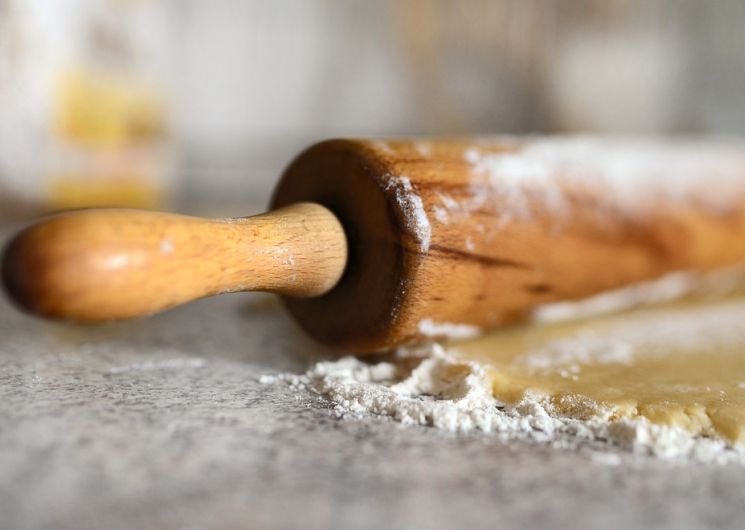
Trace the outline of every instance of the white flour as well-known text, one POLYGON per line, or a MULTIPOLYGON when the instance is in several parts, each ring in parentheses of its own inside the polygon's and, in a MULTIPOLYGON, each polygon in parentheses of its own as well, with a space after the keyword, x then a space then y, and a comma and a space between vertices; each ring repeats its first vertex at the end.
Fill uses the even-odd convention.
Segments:
MULTIPOLYGON (((494 398, 484 365, 454 358, 443 346, 435 343, 418 350, 401 349, 383 361, 370 364, 353 357, 318 363, 303 375, 287 374, 262 376, 261 383, 285 383, 300 391, 311 390, 333 403, 333 411, 338 417, 381 416, 406 424, 427 425, 453 432, 484 431, 504 440, 526 440, 567 448, 593 448, 593 459, 611 465, 620 462, 619 452, 650 455, 673 460, 722 463, 745 463, 745 447, 733 447, 722 441, 693 435, 683 429, 653 424, 643 418, 610 421, 613 410, 586 400, 576 399, 563 414, 558 414, 547 398, 530 393, 519 403, 513 405, 501 403, 494 398)), ((731 292, 742 286, 743 272, 740 268, 703 275, 677 273, 646 283, 603 294, 584 301, 542 307, 535 315, 540 320, 559 321, 664 301, 699 292, 731 292)), ((570 364, 589 356, 596 361, 608 356, 616 363, 632 355, 621 335, 608 337, 587 337, 586 341, 563 343, 564 352, 536 352, 527 358, 534 364, 525 369, 536 369, 547 363, 554 367, 564 361, 570 364)), ((691 329, 680 338, 682 344, 716 326, 720 319, 717 311, 731 311, 726 305, 699 321, 683 322, 683 327, 691 329)), ((671 331, 665 322, 656 322, 649 332, 678 337, 680 322, 671 323, 676 329, 671 331)), ((440 330, 434 322, 425 322, 420 327, 440 330)), ((722 321, 732 322, 729 312, 722 321)))
POLYGON ((455 339, 464 339, 476 337, 483 333, 482 329, 473 325, 459 323, 441 322, 436 322, 431 319, 422 319, 418 324, 417 328, 420 334, 426 337, 433 337, 455 339))
POLYGON ((692 295, 723 295, 737 291, 745 287, 745 266, 733 266, 706 273, 701 273, 686 271, 673 272, 653 280, 637 283, 617 289, 606 291, 579 301, 556 302, 539 306, 533 311, 533 319, 538 322, 548 323, 568 321, 608 314, 619 311, 647 305, 673 301, 692 295))
POLYGON ((429 356, 419 357, 423 352, 398 351, 385 361, 369 364, 353 357, 318 363, 303 375, 286 374, 262 376, 261 383, 284 383, 299 391, 310 390, 328 399, 333 405, 333 413, 339 417, 383 416, 405 424, 426 425, 453 432, 467 432, 475 430, 491 433, 502 441, 525 440, 570 449, 591 448, 594 460, 610 465, 621 462, 617 451, 655 456, 667 459, 716 463, 745 463, 745 448, 730 447, 724 441, 693 436, 682 429, 652 424, 645 419, 608 421, 612 411, 578 400, 573 406, 571 417, 556 415, 549 402, 536 395, 528 395, 519 403, 510 406, 499 402, 492 396, 490 383, 482 365, 453 359, 442 346, 435 344, 428 348, 429 356))
MULTIPOLYGON (((488 184, 488 195, 502 199, 501 204, 509 205, 509 216, 527 220, 536 199, 540 208, 560 217, 570 212, 569 195, 592 191, 593 197, 606 197, 614 208, 607 213, 617 216, 619 211, 629 216, 642 215, 660 203, 694 203, 719 211, 726 211, 738 205, 745 192, 744 180, 745 154, 741 145, 721 143, 714 144, 692 141, 640 141, 583 137, 568 137, 549 139, 537 138, 524 143, 505 137, 501 143, 516 143, 520 147, 514 152, 491 153, 474 147, 465 150, 462 157, 471 167, 475 181, 488 184)), ((486 194, 478 201, 479 193, 474 191, 474 207, 487 200, 486 194)))
POLYGON ((410 179, 405 176, 389 176, 386 185, 386 189, 393 189, 398 203, 404 215, 406 224, 418 241, 421 251, 425 253, 429 250, 432 229, 421 198, 414 191, 410 179))

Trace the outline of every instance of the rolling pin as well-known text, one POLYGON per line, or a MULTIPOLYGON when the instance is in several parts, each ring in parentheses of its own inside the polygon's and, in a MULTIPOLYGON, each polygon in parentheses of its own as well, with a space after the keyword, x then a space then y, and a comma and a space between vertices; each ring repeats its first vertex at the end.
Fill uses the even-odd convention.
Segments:
POLYGON ((253 217, 211 220, 147 211, 104 209, 63 213, 43 220, 18 233, 5 248, 2 269, 4 287, 18 306, 43 317, 79 321, 104 321, 146 315, 202 297, 235 291, 268 291, 281 294, 289 310, 310 335, 335 348, 356 352, 379 351, 444 335, 461 335, 525 320, 535 308, 553 301, 572 300, 679 270, 705 271, 745 262, 745 152, 739 144, 694 141, 639 141, 570 137, 498 138, 469 140, 331 140, 311 146, 288 166, 274 193, 271 212, 253 217))

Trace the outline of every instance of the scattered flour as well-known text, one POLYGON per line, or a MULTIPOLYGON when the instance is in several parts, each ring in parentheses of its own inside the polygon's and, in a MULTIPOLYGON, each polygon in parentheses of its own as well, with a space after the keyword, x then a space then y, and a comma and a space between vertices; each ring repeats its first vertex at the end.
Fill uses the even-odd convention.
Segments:
POLYGON ((418 330, 420 334, 426 337, 455 339, 453 340, 472 338, 481 335, 484 331, 475 325, 444 322, 436 322, 431 319, 423 319, 418 324, 418 330))
POLYGON ((735 266, 706 273, 687 271, 669 273, 659 278, 600 293, 579 301, 556 302, 539 306, 533 311, 533 320, 544 323, 568 321, 608 314, 641 306, 672 301, 691 295, 724 295, 741 289, 745 284, 745 266, 735 266))
MULTIPOLYGON (((501 403, 493 397, 485 366, 457 358, 440 345, 436 343, 417 349, 401 349, 382 361, 370 364, 353 357, 318 363, 303 375, 285 374, 262 376, 261 383, 283 383, 299 390, 310 390, 329 400, 338 417, 382 416, 407 424, 428 425, 454 432, 485 431, 503 440, 527 440, 564 448, 590 450, 593 460, 603 465, 619 465, 624 454, 639 454, 686 462, 745 463, 745 447, 732 446, 721 440, 692 435, 684 429, 654 424, 644 418, 611 420, 614 410, 579 398, 560 414, 546 396, 528 393, 517 405, 501 403)), ((708 341, 712 335, 728 340, 731 334, 717 331, 720 327, 731 331, 732 311, 744 311, 741 304, 723 304, 682 322, 679 317, 651 322, 632 318, 611 333, 576 337, 552 343, 552 350, 528 352, 523 358, 526 371, 567 365, 568 376, 576 364, 590 361, 622 363, 632 362, 639 335, 652 341, 657 335, 673 341, 682 349, 698 347, 698 339, 708 341)), ((555 322, 600 315, 624 309, 672 300, 691 294, 735 292, 742 288, 745 270, 734 268, 705 274, 675 273, 656 280, 606 293, 583 301, 545 306, 536 311, 535 318, 540 321, 555 322)), ((418 326, 423 335, 468 337, 479 330, 456 324, 438 323, 425 319, 418 326)), ((733 340, 742 341, 743 328, 733 340)))
POLYGON ((624 453, 655 456, 670 460, 715 463, 745 463, 745 448, 733 447, 720 440, 693 436, 683 429, 652 424, 645 419, 609 420, 613 411, 580 400, 575 404, 576 414, 564 415, 556 414, 550 402, 539 395, 526 395, 522 401, 513 405, 501 403, 493 397, 489 380, 483 365, 454 359, 441 345, 433 344, 425 351, 400 350, 384 361, 368 364, 354 357, 345 357, 335 361, 319 362, 303 375, 285 374, 261 376, 260 382, 267 384, 286 384, 299 391, 310 390, 330 400, 334 414, 341 418, 350 417, 381 416, 406 424, 431 426, 453 432, 467 432, 475 430, 491 433, 502 441, 521 440, 547 444, 561 448, 590 450, 593 460, 605 465, 618 465, 624 453))
POLYGON ((427 142, 416 142, 414 146, 419 155, 425 158, 429 158, 432 153, 432 145, 427 142))
POLYGON ((386 185, 386 189, 393 189, 395 193, 396 199, 404 215, 406 225, 413 233, 419 243, 420 249, 424 253, 428 252, 430 243, 432 229, 421 198, 414 191, 410 179, 405 176, 389 176, 386 185))
POLYGON ((175 247, 174 243, 169 239, 163 239, 160 244, 160 251, 165 254, 168 254, 174 251, 175 247))
POLYGON ((390 155, 394 154, 394 152, 390 145, 386 142, 378 140, 373 142, 373 147, 382 153, 387 154, 385 155, 390 155))
POLYGON ((437 221, 443 224, 449 224, 449 214, 446 208, 434 205, 432 211, 437 221))
POLYGON ((502 224, 515 219, 529 219, 537 211, 548 211, 557 221, 571 213, 570 196, 588 194, 605 199, 597 204, 599 216, 606 215, 618 217, 619 213, 632 217, 645 214, 662 201, 669 203, 692 203, 718 211, 726 212, 739 205, 745 191, 744 181, 745 153, 741 145, 722 143, 712 144, 694 141, 653 141, 575 137, 544 139, 539 137, 526 141, 515 138, 505 137, 495 139, 498 145, 515 147, 509 151, 491 152, 487 146, 466 148, 462 158, 470 165, 473 178, 471 195, 460 202, 459 208, 473 211, 495 199, 499 201, 502 224))

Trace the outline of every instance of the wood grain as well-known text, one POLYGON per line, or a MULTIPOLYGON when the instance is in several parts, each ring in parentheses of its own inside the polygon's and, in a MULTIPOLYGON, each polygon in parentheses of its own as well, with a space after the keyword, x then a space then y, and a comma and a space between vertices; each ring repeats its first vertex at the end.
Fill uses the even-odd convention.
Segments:
MULTIPOLYGON (((722 195, 727 208, 714 208, 703 202, 662 198, 644 211, 631 213, 618 208, 616 199, 601 187, 566 191, 567 208, 560 214, 541 205, 536 191, 529 218, 504 216, 516 208, 513 199, 498 192, 492 177, 475 170, 468 153, 475 148, 482 155, 519 154, 524 146, 517 140, 422 140, 334 140, 311 147, 289 166, 275 193, 274 208, 302 200, 324 204, 340 218, 348 234, 349 266, 338 286, 319 298, 285 299, 288 307, 308 332, 325 343, 355 351, 373 351, 429 339, 421 328, 423 320, 439 324, 464 324, 486 329, 525 320, 536 306, 553 301, 571 300, 682 269, 704 271, 745 261, 745 156, 710 156, 702 168, 714 177, 702 180, 716 198, 722 195), (724 168, 736 171, 735 190, 725 188, 718 192, 716 175, 724 168), (425 215, 429 231, 417 226, 421 212, 425 215), (421 211, 413 213, 412 197, 417 196, 421 211), (410 192, 402 191, 401 177, 410 182, 410 192), (447 216, 438 215, 438 208, 447 210, 447 216), (424 247, 422 232, 430 239, 424 247)), ((658 173, 669 167, 671 180, 680 177, 664 149, 654 168, 658 173)), ((709 147, 692 145, 706 155, 709 147)))
POLYGON ((579 150, 579 165, 567 166, 562 159, 577 147, 558 139, 541 140, 552 156, 531 149, 533 139, 464 140, 332 140, 310 147, 288 166, 274 194, 271 213, 246 219, 206 220, 166 214, 113 210, 72 213, 49 219, 21 233, 6 250, 3 275, 8 291, 23 307, 44 316, 94 321, 143 315, 204 296, 242 290, 264 290, 280 293, 297 321, 317 340, 343 351, 372 352, 431 339, 452 329, 487 329, 524 320, 541 304, 579 298, 679 270, 704 271, 745 262, 745 150, 692 143, 673 149, 644 145, 636 151, 613 148, 607 158, 592 150, 579 150), (570 179, 572 170, 586 173, 582 179, 570 179), (627 163, 640 153, 642 165, 627 163), (612 187, 604 178, 613 173, 612 187))
POLYGON ((140 316, 158 311, 202 297, 236 291, 268 291, 299 297, 320 295, 332 288, 342 274, 346 261, 346 242, 342 226, 327 209, 319 205, 299 203, 270 213, 253 217, 209 220, 172 214, 120 209, 89 210, 58 215, 43 221, 20 233, 8 246, 3 261, 3 277, 7 290, 21 307, 43 316, 81 321, 102 321, 140 316))

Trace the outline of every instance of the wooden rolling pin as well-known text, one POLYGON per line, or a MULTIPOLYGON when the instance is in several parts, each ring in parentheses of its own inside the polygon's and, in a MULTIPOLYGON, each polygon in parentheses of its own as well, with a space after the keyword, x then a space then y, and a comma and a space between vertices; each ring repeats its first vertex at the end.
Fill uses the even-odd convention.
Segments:
POLYGON ((46 317, 83 321, 101 321, 146 315, 201 297, 227 292, 260 290, 279 293, 302 326, 315 338, 334 347, 357 352, 377 351, 439 335, 462 335, 528 318, 534 308, 547 302, 576 299, 676 270, 708 270, 745 261, 745 151, 737 145, 696 142, 635 142, 581 138, 500 138, 471 141, 417 141, 333 140, 308 148, 289 166, 275 192, 270 213, 248 218, 208 220, 164 213, 109 209, 66 213, 45 219, 18 234, 8 245, 3 262, 3 280, 9 295, 23 308, 46 317))

